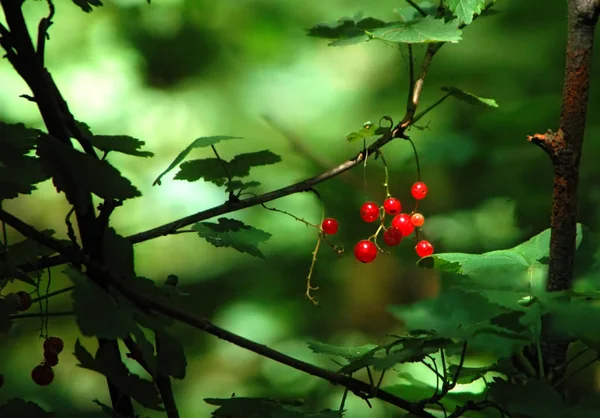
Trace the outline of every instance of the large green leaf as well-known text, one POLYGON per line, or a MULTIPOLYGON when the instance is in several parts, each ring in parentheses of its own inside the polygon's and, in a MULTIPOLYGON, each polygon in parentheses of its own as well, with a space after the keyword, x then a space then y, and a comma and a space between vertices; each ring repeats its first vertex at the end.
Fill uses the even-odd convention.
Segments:
POLYGON ((158 369, 160 373, 165 376, 171 376, 177 379, 182 379, 185 377, 187 362, 183 347, 181 341, 177 338, 165 331, 156 331, 156 347, 158 355, 158 369))
POLYGON ((133 317, 132 311, 117 304, 104 289, 101 288, 86 277, 80 272, 72 268, 68 268, 65 272, 74 283, 75 287, 72 293, 74 311, 77 323, 81 331, 83 336, 93 336, 112 339, 128 337, 130 333, 134 331, 137 325, 133 317))
POLYGON ((218 223, 206 222, 200 222, 193 225, 191 229, 197 232, 200 237, 216 247, 230 247, 240 252, 247 253, 256 257, 264 258, 263 253, 258 249, 258 245, 268 240, 271 236, 271 234, 244 224, 244 223, 234 219, 226 218, 219 218, 218 223))
POLYGON ((125 394, 130 396, 142 405, 147 408, 159 411, 163 411, 159 394, 153 383, 142 379, 138 376, 130 373, 119 357, 118 352, 113 352, 108 345, 103 345, 99 347, 94 358, 83 346, 78 339, 76 340, 74 354, 80 364, 77 366, 87 369, 95 371, 104 375, 125 394))
POLYGON ((233 397, 231 398, 207 398, 203 400, 208 404, 218 406, 218 408, 210 416, 217 418, 312 418, 329 418, 342 417, 342 412, 327 409, 319 412, 307 412, 302 407, 303 401, 276 400, 265 398, 255 398, 233 397))
POLYGON ((484 98, 477 96, 473 94, 457 88, 453 87, 442 87, 442 91, 448 92, 451 95, 457 99, 465 102, 472 105, 479 106, 499 107, 494 99, 484 98))
POLYGON ((107 228, 105 231, 102 242, 103 246, 103 254, 105 263, 108 270, 114 277, 135 277, 134 260, 134 253, 133 244, 127 239, 117 234, 113 228, 107 228))
POLYGON ((50 177, 43 171, 41 163, 39 159, 27 155, 35 148, 40 131, 28 128, 22 124, 8 124, 0 122, 0 201, 4 199, 11 199, 16 197, 20 194, 29 194, 36 189, 35 184, 44 181, 50 177))
POLYGON ((410 22, 398 22, 375 30, 368 33, 373 39, 378 39, 391 42, 402 43, 412 43, 450 42, 455 43, 461 40, 461 32, 455 21, 446 22, 442 19, 435 19, 429 15, 421 20, 410 22))
POLYGON ((200 137, 195 140, 187 147, 181 152, 177 156, 171 163, 156 179, 153 183, 153 185, 161 185, 161 178, 173 169, 182 162, 185 158, 192 150, 196 148, 200 148, 212 146, 223 140, 234 139, 241 139, 241 137, 229 136, 213 136, 209 137, 200 137))
MULTIPOLYGON (((466 291, 497 290, 505 290, 519 292, 525 292, 533 296, 544 294, 547 274, 547 259, 549 252, 550 228, 519 245, 510 249, 493 251, 481 254, 451 253, 440 253, 421 259, 418 264, 422 267, 433 267, 443 271, 460 275, 457 286, 466 291)), ((581 225, 577 225, 577 248, 581 242, 583 232, 581 225)))
POLYGON ((444 0, 444 1, 450 10, 458 19, 460 23, 470 24, 473 20, 473 16, 476 14, 480 14, 486 4, 487 0, 444 0))
POLYGON ((47 135, 43 135, 37 148, 37 153, 40 158, 45 172, 52 176, 54 184, 58 191, 64 191, 70 203, 76 206, 85 203, 85 196, 90 192, 103 199, 123 200, 140 196, 140 192, 133 186, 129 180, 122 176, 118 170, 106 161, 96 159, 91 156, 78 151, 67 145, 47 135))
POLYGON ((104 135, 94 135, 90 137, 93 146, 103 151, 108 152, 112 151, 140 157, 153 157, 154 153, 139 149, 144 146, 145 142, 127 135, 116 135, 112 136, 104 135))

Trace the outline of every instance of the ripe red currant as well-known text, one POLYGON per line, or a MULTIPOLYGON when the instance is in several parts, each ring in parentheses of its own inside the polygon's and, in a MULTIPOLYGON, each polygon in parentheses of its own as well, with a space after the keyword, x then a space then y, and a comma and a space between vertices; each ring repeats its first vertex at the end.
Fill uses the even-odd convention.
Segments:
POLYGON ((414 226, 419 227, 420 227, 424 224, 425 220, 424 216, 422 214, 418 213, 414 213, 411 217, 411 222, 414 226))
POLYGON ((411 188, 411 192, 412 196, 417 200, 420 200, 425 198, 427 194, 428 190, 427 185, 423 182, 415 182, 411 188))
POLYGON ((397 245, 401 242, 402 238, 402 234, 398 228, 391 226, 393 227, 389 227, 384 233, 383 236, 385 243, 389 246, 395 246, 397 245))
POLYGON ((17 296, 19 296, 20 301, 17 309, 20 311, 25 311, 31 307, 32 303, 32 299, 30 295, 26 292, 24 291, 21 291, 17 292, 17 296))
POLYGON ((49 337, 44 341, 43 346, 44 351, 54 350, 58 355, 63 350, 64 346, 63 340, 62 339, 58 337, 52 336, 53 337, 49 337))
POLYGON ((49 366, 49 367, 53 367, 57 365, 59 361, 58 360, 58 354, 54 349, 44 350, 44 363, 42 364, 49 366))
POLYGON ((46 386, 50 384, 54 379, 54 372, 50 366, 44 364, 40 364, 33 369, 31 375, 32 378, 35 383, 41 386, 46 386))
POLYGON ((370 241, 366 240, 362 240, 357 243, 354 249, 355 258, 359 261, 363 263, 370 263, 376 258, 377 254, 377 249, 374 243, 370 241))
POLYGON ((429 241, 425 240, 420 240, 417 244, 415 248, 417 255, 422 258, 428 256, 432 255, 434 253, 434 249, 432 245, 429 241))
POLYGON ((360 215, 364 221, 369 222, 374 222, 379 218, 380 214, 380 210, 375 202, 367 202, 362 205, 360 212, 360 215))
POLYGON ((397 199, 393 197, 388 197, 384 202, 384 209, 386 213, 393 216, 398 214, 401 210, 401 202, 397 199))
POLYGON ((399 230, 403 237, 411 235, 414 230, 414 226, 411 221, 410 215, 402 213, 395 216, 392 221, 391 225, 399 230))
POLYGON ((327 218, 323 220, 321 227, 324 233, 327 234, 332 235, 336 233, 337 233, 339 225, 338 224, 337 220, 336 220, 332 218, 327 218))

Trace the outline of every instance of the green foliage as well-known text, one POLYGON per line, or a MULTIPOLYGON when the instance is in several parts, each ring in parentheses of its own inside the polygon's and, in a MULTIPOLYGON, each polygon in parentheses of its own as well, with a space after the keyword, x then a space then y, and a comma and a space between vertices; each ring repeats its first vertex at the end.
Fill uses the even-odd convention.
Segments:
POLYGON ((160 397, 156 388, 153 383, 142 379, 138 376, 130 373, 119 357, 118 353, 112 351, 109 345, 101 345, 97 351, 95 357, 90 354, 77 339, 74 354, 80 364, 77 366, 87 369, 95 371, 104 375, 125 394, 130 396, 143 406, 147 408, 159 411, 163 411, 161 405, 160 397))
POLYGON ((74 4, 81 8, 84 12, 88 13, 92 11, 94 6, 97 7, 102 6, 103 4, 101 0, 72 0, 74 4))
POLYGON ((73 268, 67 268, 66 273, 75 285, 72 295, 74 303, 74 311, 76 318, 77 324, 83 336, 93 336, 114 339, 127 337, 137 326, 131 311, 117 304, 113 298, 104 290, 90 280, 81 273, 73 268))
POLYGON ((364 123, 362 128, 358 131, 349 133, 346 137, 347 141, 352 142, 359 140, 366 140, 378 134, 377 130, 372 122, 368 121, 364 123))
POLYGON ((183 347, 180 341, 165 331, 156 331, 156 345, 158 356, 158 370, 161 375, 167 376, 171 376, 177 379, 184 379, 185 377, 187 362, 183 348, 183 347))
POLYGON ((133 244, 125 238, 117 234, 113 228, 107 228, 104 233, 103 240, 103 253, 105 264, 109 272, 115 277, 126 277, 130 278, 135 276, 134 261, 134 253, 133 244))
POLYGON ((328 45, 333 46, 344 46, 367 42, 375 39, 395 43, 411 43, 451 42, 455 43, 461 40, 461 32, 454 21, 446 22, 442 19, 437 19, 431 16, 428 16, 409 21, 384 22, 373 18, 364 18, 359 20, 345 19, 334 25, 317 25, 308 30, 308 35, 330 39, 335 39, 328 45))
POLYGON ((153 183, 153 185, 161 185, 161 178, 173 169, 182 162, 185 158, 193 149, 198 148, 202 148, 212 146, 223 140, 234 139, 241 139, 241 137, 227 136, 213 136, 209 137, 200 137, 195 140, 187 147, 181 152, 178 155, 168 167, 157 177, 153 183))
POLYGON ((494 99, 484 98, 479 97, 473 94, 457 88, 453 87, 442 87, 442 90, 448 93, 457 99, 465 102, 472 105, 479 106, 499 107, 494 99))
POLYGON ((57 191, 64 191, 70 203, 80 207, 85 204, 85 196, 90 192, 103 199, 113 200, 123 200, 140 196, 141 194, 120 172, 106 161, 96 159, 89 155, 82 153, 63 143, 47 135, 42 135, 37 148, 37 154, 40 158, 45 172, 52 176, 57 191))
POLYGON ((0 417, 5 418, 19 417, 36 418, 51 418, 56 417, 54 413, 47 412, 35 403, 18 398, 12 398, 2 405, 0 405, 0 417))
POLYGON ((473 20, 473 16, 481 13, 483 9, 486 4, 487 0, 444 0, 447 6, 450 10, 458 19, 459 23, 470 24, 473 20))
POLYGON ((50 178, 43 170, 39 159, 28 155, 35 147, 37 143, 37 139, 41 132, 37 130, 28 128, 21 124, 8 124, 0 122, 0 200, 16 198, 19 194, 29 194, 36 189, 35 184, 50 178))
POLYGON ((243 222, 233 219, 223 217, 218 219, 218 223, 208 222, 200 222, 193 225, 192 230, 196 231, 200 237, 216 247, 229 247, 243 253, 247 253, 255 257, 264 258, 263 253, 258 249, 258 245, 268 240, 272 235, 266 232, 244 224, 243 222))
POLYGON ((107 153, 112 151, 139 157, 153 157, 155 153, 148 151, 142 151, 140 148, 144 146, 145 142, 127 135, 117 135, 113 136, 101 135, 94 135, 90 137, 93 146, 107 153))
POLYGON ((265 398, 253 398, 233 397, 231 398, 208 398, 204 399, 205 402, 219 407, 210 415, 216 418, 327 418, 342 417, 342 412, 327 409, 322 411, 313 413, 304 411, 302 407, 303 401, 290 401, 276 400, 265 398))

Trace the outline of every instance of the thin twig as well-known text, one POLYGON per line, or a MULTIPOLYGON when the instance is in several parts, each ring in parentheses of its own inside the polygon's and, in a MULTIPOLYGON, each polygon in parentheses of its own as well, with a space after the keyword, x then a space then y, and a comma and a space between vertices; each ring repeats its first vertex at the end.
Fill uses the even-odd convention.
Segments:
POLYGON ((18 319, 48 317, 52 317, 69 316, 74 315, 74 311, 61 311, 57 312, 46 312, 30 313, 16 314, 8 316, 11 319, 18 319))
MULTIPOLYGON (((426 17, 427 17, 427 13, 416 3, 412 0, 406 0, 409 5, 411 6, 421 14, 421 16, 426 17)), ((409 46, 411 45, 409 44, 408 44, 409 46)))
POLYGON ((45 42, 49 37, 48 31, 49 27, 53 24, 52 19, 55 13, 55 8, 52 0, 47 0, 48 5, 49 9, 49 13, 47 17, 41 19, 38 26, 37 49, 37 54, 43 66, 44 61, 45 51, 45 42))
POLYGON ((414 116, 412 123, 413 124, 414 124, 427 114, 429 112, 438 106, 449 97, 451 96, 448 92, 447 94, 443 96, 438 100, 428 107, 414 116))
POLYGON ((34 303, 40 300, 42 300, 64 293, 71 291, 76 287, 74 286, 70 286, 53 292, 47 293, 37 298, 32 299, 32 303, 34 303))

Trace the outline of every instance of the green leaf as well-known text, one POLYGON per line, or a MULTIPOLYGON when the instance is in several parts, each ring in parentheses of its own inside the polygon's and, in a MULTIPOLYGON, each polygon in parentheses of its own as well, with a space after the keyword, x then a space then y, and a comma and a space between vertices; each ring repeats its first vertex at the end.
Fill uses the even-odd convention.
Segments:
POLYGON ((385 26, 386 23, 377 19, 368 17, 356 21, 352 19, 340 19, 336 25, 319 24, 307 30, 308 36, 330 39, 340 39, 351 38, 359 36, 367 36, 363 34, 365 30, 370 30, 385 26))
POLYGON ((120 172, 106 161, 99 160, 80 152, 61 142, 45 134, 40 141, 36 152, 40 158, 45 171, 52 176, 57 191, 64 191, 70 203, 79 207, 85 203, 85 196, 90 192, 103 199, 123 200, 140 196, 141 194, 120 172))
POLYGON ((494 99, 484 98, 479 97, 473 94, 457 88, 453 87, 442 87, 442 91, 447 92, 458 100, 463 101, 469 104, 477 106, 487 106, 491 107, 498 108, 499 106, 494 99))
POLYGON ((366 140, 372 137, 377 135, 377 130, 375 126, 372 122, 368 121, 364 123, 362 128, 358 131, 349 133, 346 137, 348 142, 354 142, 358 140, 366 140))
POLYGON ((338 411, 334 411, 327 409, 316 413, 306 412, 302 407, 303 401, 276 400, 267 398, 255 398, 233 397, 231 398, 204 398, 205 403, 219 407, 210 416, 217 418, 251 418, 255 417, 266 418, 329 418, 342 417, 342 412, 338 411))
POLYGON ((269 150, 262 150, 262 151, 240 154, 236 155, 227 165, 229 172, 232 177, 244 177, 248 176, 251 168, 259 166, 270 165, 280 162, 281 158, 279 155, 275 154, 269 150))
MULTIPOLYGON (((510 249, 493 251, 481 254, 449 253, 441 253, 421 259, 418 264, 422 267, 432 267, 447 272, 465 276, 457 278, 458 282, 456 286, 466 291, 477 292, 483 290, 507 290, 517 292, 524 292, 531 296, 539 296, 545 293, 545 285, 547 273, 546 261, 549 251, 550 229, 547 229, 529 240, 510 249)), ((578 224, 576 246, 580 246, 583 231, 580 224, 578 224)))
POLYGON ((468 24, 472 23, 474 15, 481 13, 485 5, 487 0, 444 0, 447 6, 450 10, 458 19, 460 23, 468 24))
POLYGON ((121 360, 117 352, 113 352, 108 345, 103 345, 99 347, 94 358, 83 346, 77 338, 75 345, 75 350, 74 354, 80 364, 77 366, 98 372, 105 376, 126 395, 130 396, 143 406, 147 408, 159 411, 165 410, 161 406, 161 400, 157 390, 153 383, 142 379, 139 376, 131 374, 121 360))
POLYGON ((113 228, 107 228, 105 231, 102 243, 104 260, 108 271, 115 277, 135 277, 134 260, 134 252, 132 242, 125 238, 117 234, 113 228))
POLYGON ((147 337, 142 328, 137 326, 132 330, 132 334, 141 355, 149 369, 152 377, 156 377, 157 372, 158 368, 157 363, 157 358, 154 353, 155 352, 154 347, 147 337))
POLYGON ((369 344, 365 345, 356 347, 343 347, 335 346, 318 342, 311 342, 307 344, 314 353, 323 354, 337 356, 351 361, 362 357, 370 352, 375 349, 379 348, 379 345, 369 344))
MULTIPOLYGON (((17 279, 32 286, 36 286, 37 282, 22 271, 19 267, 25 265, 34 265, 41 257, 50 256, 56 252, 40 244, 33 239, 27 238, 25 240, 9 245, 7 251, 0 247, 0 276, 12 280, 17 279)), ((42 233, 50 238, 56 231, 51 230, 43 230, 42 233)))
MULTIPOLYGON (((494 365, 490 366, 482 367, 462 367, 459 374, 457 382, 459 384, 469 384, 478 380, 485 376, 489 371, 495 370, 494 365)), ((458 369, 458 365, 450 365, 446 373, 446 379, 452 381, 458 369)))
POLYGON ((158 355, 158 369, 160 374, 164 376, 171 376, 177 379, 184 379, 185 377, 187 362, 182 344, 180 340, 165 331, 156 331, 156 347, 158 355))
POLYGON ((72 0, 74 4, 81 8, 84 12, 88 13, 92 11, 94 6, 98 7, 103 5, 104 4, 100 1, 102 0, 72 0))
POLYGON ((55 417, 55 413, 47 412, 35 403, 18 398, 12 398, 3 405, 0 405, 0 417, 5 418, 14 418, 20 417, 35 418, 51 418, 55 417))
POLYGON ((46 180, 50 177, 43 171, 41 163, 39 159, 27 155, 35 148, 40 131, 28 128, 22 124, 8 124, 0 122, 0 200, 16 198, 19 194, 29 194, 36 189, 35 184, 46 180))
MULTIPOLYGON (((406 5, 399 8, 394 9, 394 12, 398 14, 403 22, 410 22, 424 18, 420 13, 420 12, 410 5, 406 5)), ((435 16, 439 5, 429 1, 422 1, 418 3, 421 10, 423 10, 426 14, 431 16, 435 16)))
POLYGON ((523 385, 518 385, 510 383, 496 377, 490 387, 490 396, 498 403, 512 414, 524 415, 533 418, 562 417, 566 411, 567 407, 561 396, 550 384, 547 380, 529 380, 523 385))
POLYGON ((200 237, 216 247, 229 247, 243 253, 247 253, 255 257, 264 258, 262 252, 258 249, 258 245, 268 240, 272 235, 264 231, 246 225, 238 220, 227 218, 219 218, 218 223, 206 222, 200 222, 193 225, 191 229, 197 232, 200 237))
POLYGON ((446 22, 442 19, 436 19, 430 15, 421 20, 410 22, 398 22, 368 33, 372 38, 397 43, 408 43, 412 44, 417 43, 446 42, 456 43, 461 40, 461 32, 455 21, 446 22))
POLYGON ((95 336, 103 338, 115 339, 128 337, 130 333, 134 331, 137 326, 131 311, 120 306, 110 297, 108 293, 90 280, 81 273, 73 268, 68 268, 65 272, 74 283, 75 287, 72 293, 74 311, 79 328, 84 336, 95 336))
POLYGON ((153 183, 153 185, 161 185, 161 178, 173 169, 185 159, 185 158, 193 149, 198 148, 208 147, 214 145, 223 140, 234 139, 241 139, 241 137, 227 136, 213 136, 209 137, 200 137, 195 140, 178 155, 168 167, 168 168, 159 175, 153 183))
POLYGON ((145 142, 127 135, 117 135, 113 136, 101 135, 94 135, 90 137, 93 146, 105 152, 109 152, 112 151, 140 157, 153 157, 154 153, 152 152, 139 150, 145 145, 145 142))

